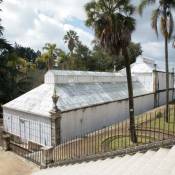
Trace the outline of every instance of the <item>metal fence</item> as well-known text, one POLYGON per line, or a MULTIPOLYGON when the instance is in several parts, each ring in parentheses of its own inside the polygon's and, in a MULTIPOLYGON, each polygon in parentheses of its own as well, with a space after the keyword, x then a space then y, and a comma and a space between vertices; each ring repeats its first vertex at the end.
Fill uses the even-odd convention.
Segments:
MULTIPOLYGON (((70 139, 64 138, 61 144, 53 148, 52 149, 46 157, 45 159, 47 164, 53 165, 62 162, 72 161, 81 159, 85 159, 91 156, 95 156, 126 149, 127 148, 131 148, 142 145, 148 145, 157 142, 171 139, 175 139, 175 105, 170 105, 169 110, 169 122, 165 122, 165 108, 163 107, 159 108, 135 117, 135 126, 137 137, 138 143, 132 143, 130 136, 130 129, 129 120, 123 121, 93 132, 82 136, 76 137, 70 139)), ((11 136, 10 141, 10 149, 16 153, 40 165, 42 164, 43 160, 43 151, 40 146, 31 142, 26 142, 14 136, 11 136)))
POLYGON ((89 156, 97 155, 124 149, 129 148, 135 147, 141 145, 152 143, 164 140, 167 140, 171 138, 175 138, 175 106, 171 105, 169 109, 169 120, 168 124, 165 120, 165 108, 158 108, 150 112, 145 113, 136 117, 135 118, 135 126, 137 137, 138 143, 132 143, 130 136, 130 129, 129 120, 123 121, 93 132, 83 136, 77 137, 70 139, 63 139, 63 143, 53 149, 53 162, 57 162, 78 159, 85 158, 89 156))
POLYGON ((40 145, 35 144, 31 142, 25 142, 24 140, 20 140, 18 137, 11 135, 10 137, 10 141, 9 146, 10 150, 23 157, 39 165, 41 165, 42 154, 41 147, 40 145))

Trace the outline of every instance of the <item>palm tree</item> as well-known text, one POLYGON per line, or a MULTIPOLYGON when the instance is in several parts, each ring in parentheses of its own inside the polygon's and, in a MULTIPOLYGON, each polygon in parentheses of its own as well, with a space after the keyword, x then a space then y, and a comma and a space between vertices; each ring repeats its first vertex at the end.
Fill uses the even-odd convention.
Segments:
POLYGON ((69 30, 64 37, 65 44, 66 42, 68 44, 68 48, 71 54, 72 55, 75 48, 79 42, 79 38, 76 32, 72 30, 69 30))
POLYGON ((175 0, 142 0, 138 8, 140 14, 142 14, 144 8, 148 5, 154 4, 155 3, 159 3, 157 8, 153 10, 151 19, 152 27, 155 31, 155 32, 158 37, 158 21, 160 18, 160 30, 164 38, 165 52, 165 59, 166 77, 166 110, 165 119, 167 123, 169 120, 169 73, 168 54, 168 42, 172 37, 173 32, 174 28, 174 22, 172 13, 172 9, 174 9, 175 7, 175 0))
POLYGON ((91 27, 94 29, 96 38, 99 40, 102 47, 103 48, 111 54, 116 56, 122 54, 125 60, 126 73, 127 77, 128 89, 129 105, 130 127, 131 140, 133 143, 137 143, 137 138, 135 128, 134 112, 133 91, 132 80, 130 66, 130 59, 128 53, 128 47, 131 41, 131 35, 132 33, 135 29, 135 19, 131 16, 134 12, 135 8, 131 5, 130 0, 98 0, 87 3, 85 7, 87 15, 86 25, 91 27))
POLYGON ((43 48, 44 52, 45 51, 47 52, 43 55, 48 55, 45 57, 47 60, 48 70, 52 68, 54 64, 54 60, 55 60, 59 53, 59 49, 58 49, 56 44, 46 43, 44 47, 43 48))

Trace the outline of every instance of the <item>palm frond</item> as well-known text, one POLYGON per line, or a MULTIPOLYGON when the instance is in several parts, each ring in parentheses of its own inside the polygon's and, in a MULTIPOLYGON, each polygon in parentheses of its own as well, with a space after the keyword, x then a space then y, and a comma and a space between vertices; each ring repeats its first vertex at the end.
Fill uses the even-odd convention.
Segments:
POLYGON ((92 25, 94 21, 94 17, 96 13, 96 2, 94 1, 92 1, 90 2, 85 5, 85 9, 88 19, 86 21, 86 25, 88 26, 92 26, 92 25))
POLYGON ((0 38, 0 49, 4 49, 13 50, 13 48, 4 38, 0 38))
POLYGON ((138 12, 141 16, 143 13, 143 11, 146 6, 153 4, 157 1, 155 0, 142 0, 138 7, 138 12))
POLYGON ((153 9, 152 15, 152 19, 151 17, 152 24, 151 24, 153 29, 154 29, 157 36, 158 38, 158 29, 157 22, 158 24, 158 19, 160 16, 160 10, 159 9, 155 9, 154 11, 153 9))
POLYGON ((169 15, 169 19, 168 26, 169 24, 168 29, 168 37, 170 40, 173 34, 174 28, 174 21, 172 13, 170 11, 169 15))
POLYGON ((160 29, 163 36, 166 37, 167 35, 167 28, 165 19, 162 15, 160 22, 160 29))

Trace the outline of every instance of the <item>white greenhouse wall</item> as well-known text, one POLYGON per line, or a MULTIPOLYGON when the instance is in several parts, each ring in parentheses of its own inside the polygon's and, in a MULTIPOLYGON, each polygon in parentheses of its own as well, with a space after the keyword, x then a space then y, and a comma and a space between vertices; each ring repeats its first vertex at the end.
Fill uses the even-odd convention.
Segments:
MULTIPOLYGON (((106 72, 92 72, 74 71, 57 71, 55 74, 53 71, 49 71, 45 74, 44 81, 47 84, 57 84, 72 83, 70 82, 77 83, 88 83, 107 82, 127 82, 127 77, 124 75, 120 75, 116 73, 106 72)), ((132 80, 135 81, 137 80, 136 77, 133 76, 132 80)))
POLYGON ((151 92, 153 92, 153 73, 134 73, 134 76, 138 78, 137 79, 141 84, 142 82, 142 84, 145 88, 147 90, 151 92))
MULTIPOLYGON (((154 78, 153 74, 155 73, 136 73, 132 74, 136 77, 137 77, 137 79, 145 88, 146 89, 151 92, 153 92, 154 88, 154 78)), ((158 89, 161 90, 165 90, 166 88, 166 74, 163 72, 158 71, 157 74, 157 83, 156 81, 157 85, 157 91, 158 89)), ((169 75, 169 88, 174 88, 174 82, 173 75, 171 72, 169 75)))
MULTIPOLYGON (((89 107, 87 108, 74 110, 72 111, 62 113, 61 128, 61 135, 62 139, 69 138, 82 135, 102 128, 106 126, 108 126, 116 122, 121 121, 128 118, 129 115, 128 110, 128 100, 126 99, 127 100, 118 101, 101 105, 89 107)), ((149 94, 137 97, 134 98, 135 110, 135 115, 137 115, 145 112, 154 108, 154 94, 152 93, 150 94, 149 94)), ((160 92, 159 99, 159 105, 161 105, 165 104, 165 92, 160 92)), ((170 100, 172 100, 172 90, 170 90, 170 100)))
POLYGON ((18 136, 24 141, 31 141, 34 143, 36 143, 45 146, 50 146, 51 144, 51 124, 49 118, 40 116, 36 116, 34 115, 21 112, 7 109, 4 109, 3 113, 4 127, 5 131, 11 134, 18 136))
MULTIPOLYGON (((159 86, 158 84, 159 90, 163 90, 166 89, 166 74, 163 72, 158 72, 158 82, 159 86)), ((169 75, 169 88, 173 88, 174 86, 173 74, 171 72, 169 75)))

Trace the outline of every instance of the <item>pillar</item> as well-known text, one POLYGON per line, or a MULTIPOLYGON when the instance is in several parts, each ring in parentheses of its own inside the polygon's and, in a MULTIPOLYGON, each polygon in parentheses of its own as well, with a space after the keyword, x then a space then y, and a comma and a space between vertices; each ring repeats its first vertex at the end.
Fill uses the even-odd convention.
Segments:
POLYGON ((53 147, 42 147, 41 150, 41 167, 43 168, 47 168, 48 165, 54 161, 53 158, 53 149, 54 151, 53 147))
POLYGON ((50 111, 51 117, 51 144, 52 146, 56 146, 60 144, 61 142, 61 118, 60 113, 59 111, 55 112, 54 111, 50 111))
POLYGON ((9 151, 10 149, 10 135, 6 134, 2 136, 3 142, 3 150, 5 151, 9 151))
POLYGON ((52 97, 53 103, 54 104, 53 108, 50 112, 51 118, 51 144, 52 146, 56 146, 60 144, 61 142, 61 112, 58 108, 57 106, 57 102, 59 98, 59 96, 57 96, 56 91, 55 89, 54 92, 54 93, 52 97))

